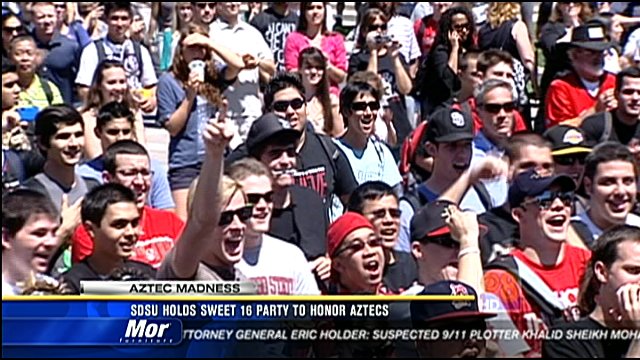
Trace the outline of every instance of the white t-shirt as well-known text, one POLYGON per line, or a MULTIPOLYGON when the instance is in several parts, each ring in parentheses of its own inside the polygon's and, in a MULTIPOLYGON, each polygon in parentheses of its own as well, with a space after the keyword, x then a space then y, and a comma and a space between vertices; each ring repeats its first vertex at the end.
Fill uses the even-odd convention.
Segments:
POLYGON ((262 244, 258 247, 253 249, 245 248, 243 258, 236 266, 250 281, 256 282, 258 289, 258 294, 263 295, 321 295, 318 287, 305 256, 299 248, 286 242, 265 234, 262 239, 262 244))
MULTIPOLYGON (((141 44, 141 58, 143 63, 142 70, 135 54, 134 46, 132 40, 126 40, 121 44, 112 43, 108 38, 104 38, 103 46, 104 46, 106 60, 115 60, 123 63, 127 76, 128 84, 131 89, 139 89, 156 85, 158 81, 150 54, 145 46, 141 44)), ((76 80, 76 84, 88 87, 92 85, 94 74, 99 65, 98 51, 95 42, 86 46, 82 52, 80 64, 76 80)))

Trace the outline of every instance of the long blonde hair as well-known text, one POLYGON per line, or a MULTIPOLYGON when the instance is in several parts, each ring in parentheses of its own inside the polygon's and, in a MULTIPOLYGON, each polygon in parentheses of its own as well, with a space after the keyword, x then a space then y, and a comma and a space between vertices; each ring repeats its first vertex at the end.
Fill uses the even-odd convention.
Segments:
MULTIPOLYGON (((182 53, 182 43, 189 35, 198 33, 209 37, 208 31, 200 25, 191 23, 187 25, 185 29, 182 30, 178 48, 175 53, 172 65, 170 70, 177 80, 183 84, 187 83, 189 78, 190 70, 186 61, 182 53)), ((218 75, 216 66, 210 53, 209 56, 205 61, 206 65, 205 80, 200 87, 200 94, 206 98, 210 103, 219 107, 222 105, 222 95, 221 91, 216 85, 218 82, 218 75)))
POLYGON ((488 11, 488 20, 492 28, 496 28, 505 22, 514 19, 518 18, 521 13, 521 7, 520 3, 516 2, 491 2, 488 11))

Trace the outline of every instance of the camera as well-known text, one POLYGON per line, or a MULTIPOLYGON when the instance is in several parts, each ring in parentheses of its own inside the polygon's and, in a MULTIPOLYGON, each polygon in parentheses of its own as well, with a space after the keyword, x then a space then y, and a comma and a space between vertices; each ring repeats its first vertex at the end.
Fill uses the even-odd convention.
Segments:
POLYGON ((380 45, 389 43, 393 41, 393 38, 389 35, 376 35, 374 39, 375 39, 376 44, 380 44, 380 45))

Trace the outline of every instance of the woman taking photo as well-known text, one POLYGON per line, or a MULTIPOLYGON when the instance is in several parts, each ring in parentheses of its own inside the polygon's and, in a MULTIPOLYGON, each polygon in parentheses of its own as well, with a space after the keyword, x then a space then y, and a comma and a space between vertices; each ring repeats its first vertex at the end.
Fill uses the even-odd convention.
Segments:
POLYGON ((145 141, 144 126, 142 115, 138 108, 138 104, 130 92, 124 67, 119 61, 110 60, 106 60, 99 64, 96 70, 93 82, 88 94, 86 103, 84 107, 80 109, 84 123, 85 149, 85 158, 89 159, 93 159, 102 154, 102 149, 100 141, 95 133, 96 121, 99 109, 106 104, 113 102, 122 102, 135 113, 135 127, 134 129, 136 140, 144 145, 145 141))
POLYGON ((331 92, 337 95, 339 91, 338 85, 345 80, 347 67, 346 52, 343 38, 341 34, 330 32, 326 27, 327 7, 327 2, 302 2, 301 5, 299 23, 296 31, 289 34, 285 46, 285 64, 287 71, 296 71, 299 67, 298 61, 300 53, 305 49, 309 47, 315 47, 321 50, 328 60, 326 69, 331 86, 331 92))
POLYGON ((397 133, 397 143, 401 144, 411 131, 412 127, 409 121, 405 99, 405 95, 409 94, 412 89, 412 81, 409 75, 407 63, 400 54, 400 45, 389 37, 387 32, 388 24, 388 18, 380 9, 371 9, 366 12, 361 21, 357 43, 358 53, 351 55, 348 72, 350 76, 359 71, 370 71, 379 75, 382 79, 384 91, 383 96, 386 100, 393 115, 393 125, 397 133))
POLYGON ((233 82, 244 65, 242 58, 236 54, 219 46, 216 42, 208 37, 208 31, 199 25, 190 24, 183 33, 170 70, 160 77, 158 87, 158 110, 159 122, 169 131, 171 138, 169 146, 169 181, 176 206, 176 214, 183 219, 187 219, 187 196, 189 187, 195 178, 199 175, 205 150, 202 138, 202 130, 209 120, 216 115, 223 106, 222 92, 227 85, 233 82), (226 64, 216 64, 213 60, 213 53, 223 60, 226 64))
POLYGON ((326 70, 327 60, 319 49, 313 47, 309 47, 301 52, 298 67, 305 90, 308 113, 307 118, 312 124, 317 133, 324 134, 335 138, 344 132, 344 125, 341 117, 339 113, 339 98, 330 92, 328 75, 326 70))

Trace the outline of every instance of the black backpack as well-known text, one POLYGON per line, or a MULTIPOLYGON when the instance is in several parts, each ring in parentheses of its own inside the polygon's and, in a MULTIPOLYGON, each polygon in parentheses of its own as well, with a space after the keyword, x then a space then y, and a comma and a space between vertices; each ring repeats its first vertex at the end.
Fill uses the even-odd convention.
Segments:
MULTIPOLYGON (((140 74, 139 77, 142 78, 144 71, 144 63, 142 57, 142 48, 141 50, 142 44, 138 41, 132 40, 134 51, 135 56, 139 65, 140 74)), ((106 53, 104 47, 104 39, 99 39, 94 42, 97 50, 98 60, 98 64, 102 63, 106 58, 106 53)))

